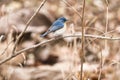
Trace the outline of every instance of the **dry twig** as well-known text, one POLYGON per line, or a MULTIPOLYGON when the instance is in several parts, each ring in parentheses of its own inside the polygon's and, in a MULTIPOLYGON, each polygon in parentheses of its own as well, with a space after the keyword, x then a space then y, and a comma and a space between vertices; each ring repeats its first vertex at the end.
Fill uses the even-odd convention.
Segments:
MULTIPOLYGON (((74 37, 78 37, 79 39, 82 35, 83 34, 79 34, 77 33, 78 34, 73 34, 61 37, 57 38, 53 38, 39 43, 30 47, 25 48, 17 52, 14 52, 16 53, 12 55, 1 61, 0 60, 0 65, 10 60, 23 52, 37 47, 47 43, 49 43, 56 40, 63 38, 74 37)), ((120 37, 115 38, 111 37, 106 37, 102 36, 94 35, 85 34, 84 36, 90 38, 96 38, 101 39, 114 40, 120 40, 120 37)))
POLYGON ((84 57, 84 51, 85 39, 84 35, 85 33, 85 21, 84 17, 85 9, 85 0, 83 0, 83 5, 82 18, 82 40, 81 38, 82 43, 82 47, 80 48, 82 48, 80 52, 82 53, 79 53, 81 61, 81 67, 80 76, 80 80, 82 80, 83 71, 83 67, 84 57))
MULTIPOLYGON (((101 52, 100 65, 100 71, 99 75, 98 80, 101 80, 102 70, 105 60, 105 57, 103 57, 103 53, 101 52)), ((108 4, 108 0, 106 0, 106 24, 105 33, 109 32, 108 31, 108 11, 109 9, 108 4)), ((105 49, 106 51, 108 48, 108 43, 106 39, 105 41, 105 45, 104 43, 105 49)), ((105 36, 106 38, 107 34, 105 34, 105 36)))
POLYGON ((15 42, 15 44, 12 51, 13 55, 15 51, 15 50, 20 39, 23 35, 27 29, 29 25, 33 19, 43 6, 47 0, 43 0, 42 2, 36 11, 33 15, 28 21, 26 24, 26 26, 24 30, 22 31, 15 42))
POLYGON ((77 10, 73 7, 65 0, 63 0, 63 2, 73 9, 76 14, 81 18, 81 16, 77 10))

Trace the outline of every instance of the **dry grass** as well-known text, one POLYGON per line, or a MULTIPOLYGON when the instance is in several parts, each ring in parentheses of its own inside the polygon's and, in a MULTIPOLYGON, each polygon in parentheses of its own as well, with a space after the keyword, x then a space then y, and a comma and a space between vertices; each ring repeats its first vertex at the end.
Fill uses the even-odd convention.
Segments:
MULTIPOLYGON (((84 0, 80 1, 76 0, 57 0, 59 1, 46 0, 40 1, 36 0, 35 5, 40 7, 36 11, 35 9, 33 16, 29 16, 29 20, 25 15, 20 16, 19 20, 9 19, 10 14, 7 10, 11 3, 12 6, 16 6, 13 2, 7 3, 7 4, 3 2, 0 13, 1 18, 0 23, 0 60, 0 79, 17 80, 15 79, 23 80, 27 79, 32 80, 40 80, 44 79, 51 80, 89 80, 87 79, 96 80, 118 80, 120 79, 119 75, 120 71, 120 57, 119 59, 120 54, 119 41, 120 39, 119 34, 120 30, 119 29, 120 14, 119 8, 119 4, 115 4, 120 2, 119 0, 114 1, 112 0, 84 0), (68 18, 67 27, 68 27, 66 33, 61 37, 55 38, 50 36, 51 34, 46 37, 42 39, 38 36, 46 30, 50 26, 45 26, 51 21, 53 21, 60 16, 64 16, 68 18), (26 77, 21 78, 21 72, 25 74, 26 77), (37 27, 37 22, 43 24, 38 26, 37 27), (36 16, 39 19, 37 20, 33 18, 36 16), (28 32, 25 30, 32 28, 28 32), (38 31, 38 29, 43 29, 43 31, 38 31), (7 16, 8 20, 3 19, 7 16), (23 28, 22 32, 18 29, 23 28), (41 20, 46 23, 44 24, 40 21, 41 20), (27 20, 27 23, 21 23, 27 20), (26 17, 24 21, 22 17, 26 17), (14 21, 9 23, 9 20, 14 21), (14 22, 15 21, 18 23, 14 24, 14 22), (44 18, 40 17, 44 15, 44 18), (39 12, 40 8, 42 10, 39 12), (35 77, 29 77, 34 76, 35 77), (15 26, 13 27, 10 26, 15 26)), ((25 8, 25 4, 29 4, 28 8, 35 8, 30 2, 25 1, 21 1, 17 0, 20 5, 24 5, 24 7, 20 7, 19 9, 25 8)), ((14 13, 17 10, 15 9, 14 13)), ((18 10, 18 5, 17 8, 18 10)))

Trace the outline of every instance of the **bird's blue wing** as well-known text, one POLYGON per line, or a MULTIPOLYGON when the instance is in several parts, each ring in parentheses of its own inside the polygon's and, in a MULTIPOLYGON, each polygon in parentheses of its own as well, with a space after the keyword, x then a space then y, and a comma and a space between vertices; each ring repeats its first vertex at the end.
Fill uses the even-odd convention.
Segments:
POLYGON ((56 20, 51 26, 48 30, 48 31, 41 35, 41 37, 43 37, 52 32, 56 32, 55 31, 60 29, 64 27, 64 22, 60 20, 56 20))
POLYGON ((52 26, 51 24, 51 27, 49 29, 50 32, 53 32, 60 29, 64 27, 64 23, 59 20, 58 20, 54 22, 52 26))

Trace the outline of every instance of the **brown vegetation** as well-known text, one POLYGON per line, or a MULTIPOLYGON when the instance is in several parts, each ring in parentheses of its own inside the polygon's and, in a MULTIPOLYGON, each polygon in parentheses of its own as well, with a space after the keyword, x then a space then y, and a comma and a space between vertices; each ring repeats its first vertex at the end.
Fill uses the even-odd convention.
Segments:
POLYGON ((119 33, 120 35, 120 0, 0 0, 0 80, 81 80, 120 80, 120 50, 119 46, 120 40, 119 33), (62 16, 67 18, 70 20, 66 23, 67 27, 67 30, 62 37, 54 37, 52 33, 45 37, 44 39, 39 36, 46 31, 55 20, 62 16))

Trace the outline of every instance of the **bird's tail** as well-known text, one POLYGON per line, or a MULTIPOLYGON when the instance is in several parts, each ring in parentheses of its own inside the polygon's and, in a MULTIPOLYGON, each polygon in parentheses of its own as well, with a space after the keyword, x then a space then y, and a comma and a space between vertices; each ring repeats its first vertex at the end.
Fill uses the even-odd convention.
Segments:
POLYGON ((43 34, 39 36, 41 37, 45 37, 49 32, 48 31, 43 34))

